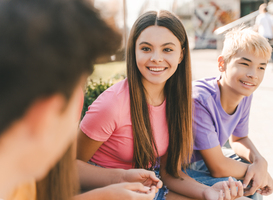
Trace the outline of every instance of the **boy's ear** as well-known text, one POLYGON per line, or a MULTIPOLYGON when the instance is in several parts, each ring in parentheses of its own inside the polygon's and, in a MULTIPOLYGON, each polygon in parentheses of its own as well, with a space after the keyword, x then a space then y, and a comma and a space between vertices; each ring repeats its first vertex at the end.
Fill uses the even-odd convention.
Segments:
POLYGON ((37 101, 32 104, 23 117, 24 122, 26 123, 29 128, 29 136, 34 137, 38 137, 42 136, 43 133, 47 134, 49 132, 48 130, 55 126, 58 121, 59 117, 62 113, 64 107, 65 107, 66 103, 65 98, 61 95, 57 95, 57 94, 50 97, 37 100, 37 101))
POLYGON ((218 68, 220 72, 224 72, 225 70, 225 64, 224 59, 222 55, 221 54, 218 58, 218 68))

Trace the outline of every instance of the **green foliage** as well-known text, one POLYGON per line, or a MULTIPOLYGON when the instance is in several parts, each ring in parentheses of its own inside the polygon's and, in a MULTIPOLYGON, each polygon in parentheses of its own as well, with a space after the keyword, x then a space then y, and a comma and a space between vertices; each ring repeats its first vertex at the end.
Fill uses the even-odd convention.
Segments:
POLYGON ((108 88, 114 84, 109 81, 107 82, 100 80, 99 83, 95 82, 91 80, 87 83, 85 91, 84 102, 82 111, 81 115, 81 119, 83 118, 85 114, 88 109, 88 106, 92 104, 95 99, 104 91, 108 88))

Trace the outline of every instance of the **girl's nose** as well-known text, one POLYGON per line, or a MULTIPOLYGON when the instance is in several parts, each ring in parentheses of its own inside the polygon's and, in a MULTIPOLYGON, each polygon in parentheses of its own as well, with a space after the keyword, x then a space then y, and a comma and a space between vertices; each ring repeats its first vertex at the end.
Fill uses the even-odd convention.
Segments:
POLYGON ((163 59, 160 53, 155 52, 151 57, 150 60, 153 62, 162 62, 163 60, 163 59))

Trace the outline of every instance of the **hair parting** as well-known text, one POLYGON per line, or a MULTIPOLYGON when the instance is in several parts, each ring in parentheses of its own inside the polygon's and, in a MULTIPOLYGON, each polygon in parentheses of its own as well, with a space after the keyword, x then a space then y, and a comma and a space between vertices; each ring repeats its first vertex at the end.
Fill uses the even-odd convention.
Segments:
POLYGON ((181 48, 183 51, 183 60, 179 63, 176 72, 167 81, 165 85, 164 91, 166 99, 166 114, 169 136, 168 154, 166 166, 166 172, 175 177, 178 177, 178 170, 180 167, 180 163, 184 167, 189 164, 192 153, 193 144, 192 127, 192 119, 191 80, 191 69, 188 39, 184 28, 180 20, 174 15, 167 11, 163 10, 158 12, 152 11, 145 13, 137 20, 133 26, 129 37, 126 57, 127 61, 127 72, 130 95, 130 100, 131 116, 134 140, 134 167, 138 168, 139 167, 148 168, 149 164, 155 165, 158 154, 153 135, 149 117, 149 111, 145 94, 145 89, 142 84, 141 79, 141 74, 137 67, 135 53, 135 44, 137 39, 143 30, 150 26, 161 26, 168 29, 177 37, 181 44, 181 48))

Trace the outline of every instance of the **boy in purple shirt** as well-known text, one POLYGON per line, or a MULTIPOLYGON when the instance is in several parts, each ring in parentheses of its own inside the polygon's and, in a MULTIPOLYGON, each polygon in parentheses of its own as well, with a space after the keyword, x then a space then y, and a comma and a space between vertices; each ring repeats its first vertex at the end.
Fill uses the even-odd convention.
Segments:
POLYGON ((264 73, 272 50, 267 40, 255 32, 249 29, 233 30, 226 34, 222 53, 218 59, 218 66, 221 76, 217 78, 208 78, 194 81, 193 86, 194 114, 194 120, 193 129, 195 138, 193 162, 187 171, 190 176, 198 181, 208 185, 224 180, 229 176, 243 180, 243 184, 245 188, 245 196, 254 195, 250 198, 257 199, 261 199, 258 194, 267 195, 272 194, 273 183, 272 179, 267 170, 267 162, 257 150, 251 141, 248 136, 248 128, 249 114, 252 97, 252 94, 257 88, 263 79, 264 73), (226 143, 228 139, 234 154, 229 157, 221 147, 226 143))

